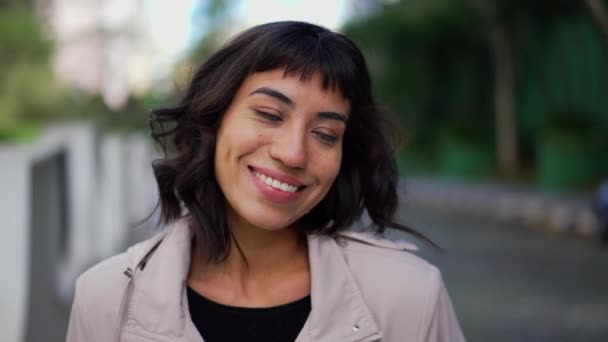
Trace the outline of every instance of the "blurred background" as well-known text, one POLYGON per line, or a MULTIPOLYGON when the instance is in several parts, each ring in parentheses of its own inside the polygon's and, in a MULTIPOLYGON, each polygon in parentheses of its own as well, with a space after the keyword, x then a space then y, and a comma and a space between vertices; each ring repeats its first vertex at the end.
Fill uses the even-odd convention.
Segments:
MULTIPOLYGON (((397 157, 401 174, 399 219, 427 235, 445 249, 441 253, 420 243, 423 256, 440 267, 464 331, 469 341, 608 341, 608 263, 606 214, 602 214, 601 184, 608 179, 608 0, 343 0, 331 1, 277 0, 0 0, 0 212, 3 218, 0 246, 0 341, 64 341, 75 278, 89 266, 154 232, 155 217, 141 224, 155 206, 157 194, 149 163, 158 155, 147 133, 147 111, 177 101, 195 67, 232 35, 256 24, 279 20, 306 20, 344 33, 358 43, 367 57, 377 99, 391 110, 404 135, 397 157)), ((411 238, 392 232, 391 238, 411 238)))

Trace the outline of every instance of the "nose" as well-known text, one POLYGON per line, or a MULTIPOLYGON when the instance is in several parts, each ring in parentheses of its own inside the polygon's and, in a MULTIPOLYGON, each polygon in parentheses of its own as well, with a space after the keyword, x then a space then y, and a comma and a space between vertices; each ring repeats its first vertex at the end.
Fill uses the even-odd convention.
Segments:
POLYGON ((305 167, 308 159, 308 154, 304 129, 294 128, 292 129, 286 129, 281 132, 277 132, 274 137, 271 145, 269 149, 269 153, 270 157, 280 162, 290 168, 296 168, 300 169, 305 167))

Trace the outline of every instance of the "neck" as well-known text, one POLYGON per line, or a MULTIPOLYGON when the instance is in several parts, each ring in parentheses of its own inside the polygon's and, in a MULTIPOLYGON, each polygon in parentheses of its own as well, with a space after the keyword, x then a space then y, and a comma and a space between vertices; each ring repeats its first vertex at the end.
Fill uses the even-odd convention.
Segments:
POLYGON ((289 272, 295 266, 301 266, 301 262, 308 259, 306 242, 305 238, 294 227, 287 227, 277 231, 268 231, 246 223, 244 224, 235 224, 231 225, 231 230, 232 236, 230 252, 225 260, 226 266, 234 271, 242 272, 250 276, 266 276, 270 273, 274 273, 286 271, 289 272))
POLYGON ((300 279, 303 274, 308 279, 308 253, 306 239, 293 227, 287 227, 280 230, 272 231, 259 228, 245 222, 239 222, 229 219, 229 225, 232 235, 231 244, 228 256, 224 260, 217 262, 204 262, 205 258, 204 252, 199 250, 196 243, 193 244, 193 249, 190 274, 189 278, 194 281, 211 282, 218 280, 222 282, 227 281, 237 288, 236 291, 245 294, 254 292, 261 287, 269 288, 285 279, 294 277, 300 279))

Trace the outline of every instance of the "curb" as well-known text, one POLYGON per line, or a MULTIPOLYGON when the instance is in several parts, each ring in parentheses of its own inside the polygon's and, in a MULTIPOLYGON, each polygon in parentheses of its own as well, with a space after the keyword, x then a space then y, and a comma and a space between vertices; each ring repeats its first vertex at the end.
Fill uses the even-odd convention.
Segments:
POLYGON ((503 222, 521 224, 529 228, 548 231, 553 233, 573 235, 586 239, 592 239, 598 236, 599 224, 591 208, 592 199, 591 195, 579 194, 553 194, 540 192, 530 188, 496 184, 470 183, 458 183, 429 179, 408 178, 401 181, 399 185, 399 194, 407 206, 429 208, 435 210, 440 210, 503 222))

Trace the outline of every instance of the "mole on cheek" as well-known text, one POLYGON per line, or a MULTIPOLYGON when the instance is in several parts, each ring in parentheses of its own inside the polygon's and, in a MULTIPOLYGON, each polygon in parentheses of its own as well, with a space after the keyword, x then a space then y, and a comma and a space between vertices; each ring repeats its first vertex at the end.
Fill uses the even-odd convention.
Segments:
POLYGON ((270 139, 270 136, 267 134, 262 133, 258 133, 257 138, 258 143, 263 144, 267 143, 270 139))

